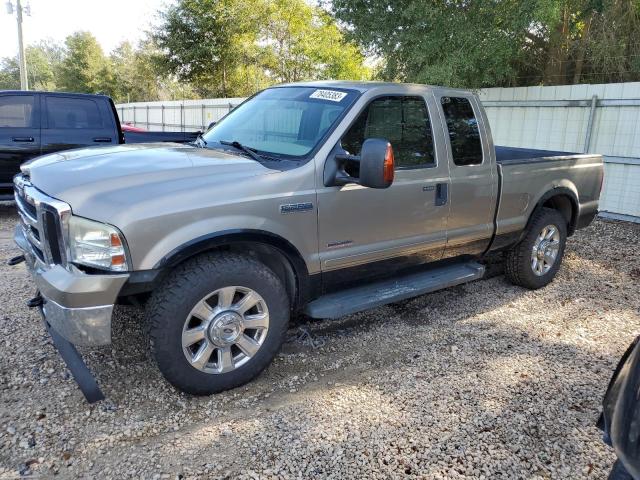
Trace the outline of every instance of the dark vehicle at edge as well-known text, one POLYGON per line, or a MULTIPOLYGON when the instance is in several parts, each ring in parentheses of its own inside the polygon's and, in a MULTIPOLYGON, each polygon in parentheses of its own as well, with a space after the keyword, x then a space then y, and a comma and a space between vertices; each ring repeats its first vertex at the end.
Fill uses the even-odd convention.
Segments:
POLYGON ((613 374, 603 401, 603 409, 597 426, 602 429, 604 442, 613 447, 618 459, 615 463, 609 476, 609 480, 640 480, 640 337, 637 337, 621 358, 616 369, 613 374))
POLYGON ((123 132, 114 103, 110 97, 103 95, 33 91, 0 91, 0 201, 13 199, 13 176, 19 172, 21 164, 37 156, 80 147, 138 143, 165 142, 185 143, 195 141, 199 132, 135 132, 131 131, 123 132))

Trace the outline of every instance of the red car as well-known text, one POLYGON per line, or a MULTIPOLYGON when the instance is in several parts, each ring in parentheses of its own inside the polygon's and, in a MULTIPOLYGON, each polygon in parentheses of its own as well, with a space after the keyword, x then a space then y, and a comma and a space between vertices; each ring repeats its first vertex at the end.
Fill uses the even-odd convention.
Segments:
POLYGON ((122 123, 124 124, 121 124, 121 128, 123 132, 146 132, 146 130, 132 125, 126 124, 122 123))

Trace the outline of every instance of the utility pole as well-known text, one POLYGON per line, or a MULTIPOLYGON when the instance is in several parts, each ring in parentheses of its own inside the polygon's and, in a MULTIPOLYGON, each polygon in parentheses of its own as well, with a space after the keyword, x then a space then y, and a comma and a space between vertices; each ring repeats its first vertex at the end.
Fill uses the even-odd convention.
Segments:
POLYGON ((20 82, 21 86, 21 90, 28 90, 28 85, 27 70, 25 52, 23 39, 22 24, 22 9, 21 0, 16 0, 17 4, 17 24, 18 32, 19 54, 20 82))
MULTIPOLYGON (((18 35, 18 43, 19 49, 18 56, 19 62, 20 80, 21 90, 28 90, 28 83, 27 70, 22 28, 23 16, 23 8, 21 4, 21 0, 16 0, 16 11, 18 35)), ((9 0, 6 5, 8 14, 13 14, 13 3, 9 0)), ((30 5, 27 5, 25 9, 26 14, 30 16, 30 5)))

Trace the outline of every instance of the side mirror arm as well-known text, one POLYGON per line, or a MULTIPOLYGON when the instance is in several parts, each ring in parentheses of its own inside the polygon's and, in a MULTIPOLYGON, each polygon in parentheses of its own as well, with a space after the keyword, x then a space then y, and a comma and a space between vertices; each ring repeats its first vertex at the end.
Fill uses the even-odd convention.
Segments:
POLYGON ((361 157, 347 154, 336 154, 335 159, 338 164, 338 168, 335 175, 333 184, 336 186, 343 186, 349 184, 360 184, 359 179, 351 176, 345 171, 344 167, 347 162, 359 163, 361 157))
POLYGON ((351 155, 347 154, 336 154, 335 157, 336 160, 343 163, 346 162, 350 161, 355 162, 360 162, 360 156, 351 155))

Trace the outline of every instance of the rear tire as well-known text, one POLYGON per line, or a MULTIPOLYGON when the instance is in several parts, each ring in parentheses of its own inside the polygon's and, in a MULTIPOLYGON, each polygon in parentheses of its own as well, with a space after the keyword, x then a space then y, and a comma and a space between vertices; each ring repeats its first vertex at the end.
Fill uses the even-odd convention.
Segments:
POLYGON ((529 228, 523 240, 505 254, 505 273, 511 283, 530 289, 537 289, 545 286, 552 281, 560 267, 565 249, 567 236, 567 227, 566 220, 556 209, 543 208, 534 214, 529 228))
POLYGON ((208 395, 243 385, 259 375, 271 362, 281 347, 289 323, 290 305, 289 298, 280 280, 269 268, 252 258, 237 254, 216 252, 201 255, 176 268, 153 293, 147 307, 147 323, 151 352, 163 376, 178 389, 196 395, 208 395))

